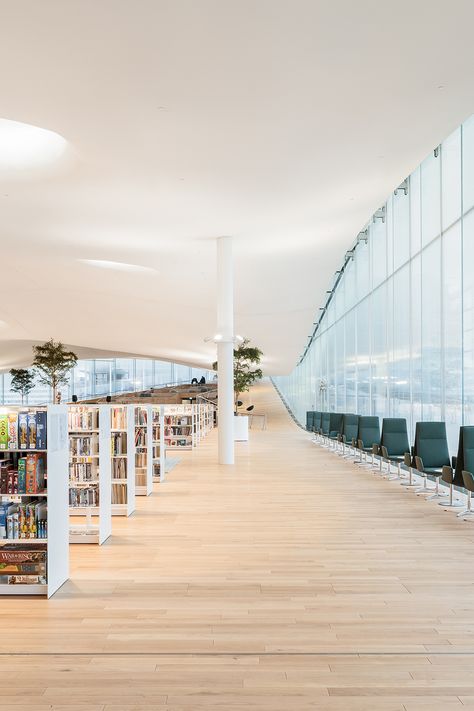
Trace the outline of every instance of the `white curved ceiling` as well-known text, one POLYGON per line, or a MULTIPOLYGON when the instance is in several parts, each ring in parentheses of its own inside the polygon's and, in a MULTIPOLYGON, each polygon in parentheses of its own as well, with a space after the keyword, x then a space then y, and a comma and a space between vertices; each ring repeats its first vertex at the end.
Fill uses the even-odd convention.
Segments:
POLYGON ((472 83, 474 4, 469 1, 433 2, 423 1, 213 0, 0 0, 0 116, 56 131, 69 141, 71 157, 54 171, 1 175, 0 201, 1 274, 0 301, 0 367, 19 361, 23 345, 53 337, 86 350, 127 352, 207 366, 214 358, 213 346, 202 339, 215 332, 215 236, 233 235, 236 266, 236 331, 249 337, 265 351, 267 373, 290 371, 302 351, 324 293, 353 238, 389 193, 450 132, 474 110, 472 83), (110 260, 150 267, 140 272, 101 269, 80 260, 110 260))

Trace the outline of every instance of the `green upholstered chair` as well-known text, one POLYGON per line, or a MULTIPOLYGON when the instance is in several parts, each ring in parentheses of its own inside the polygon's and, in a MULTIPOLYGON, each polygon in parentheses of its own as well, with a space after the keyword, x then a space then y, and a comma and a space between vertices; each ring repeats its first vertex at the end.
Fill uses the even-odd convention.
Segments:
POLYGON ((330 414, 329 412, 322 412, 321 415, 321 422, 320 433, 322 437, 323 440, 329 436, 329 432, 330 414))
POLYGON ((471 509, 471 495, 474 490, 473 476, 474 472, 474 426, 465 426, 460 428, 460 434, 458 450, 458 454, 453 464, 453 485, 461 487, 467 491, 468 503, 467 509, 458 514, 458 517, 462 517, 467 519, 474 515, 471 509))
POLYGON ((469 471, 462 470, 462 472, 464 487, 467 491, 468 500, 467 503, 467 509, 457 516, 462 516, 465 520, 470 519, 474 516, 474 511, 472 511, 471 504, 472 493, 474 492, 474 478, 473 474, 469 471))
POLYGON ((464 484, 462 472, 466 468, 464 462, 464 436, 468 440, 474 436, 474 427, 461 427, 459 432, 458 449, 457 456, 452 457, 451 466, 447 465, 443 466, 441 478, 444 483, 449 487, 449 500, 439 502, 439 505, 445 508, 458 508, 464 506, 463 502, 453 497, 454 489, 455 486, 464 489, 464 484))
POLYGON ((379 418, 376 416, 360 416, 359 418, 357 438, 357 447, 361 454, 360 462, 362 459, 362 453, 365 453, 365 459, 367 459, 367 453, 372 453, 372 466, 374 463, 374 457, 378 450, 380 439, 380 427, 379 418))
POLYGON ((313 424, 314 412, 312 411, 307 411, 306 414, 306 430, 310 432, 314 431, 313 430, 313 424))
POLYGON ((409 476, 408 481, 403 481, 402 485, 408 488, 418 488, 418 484, 414 482, 413 477, 413 470, 416 469, 416 465, 414 457, 414 445, 410 451, 406 452, 404 456, 403 463, 405 467, 409 472, 409 476))
POLYGON ((329 426, 329 431, 328 435, 330 443, 333 442, 335 443, 339 441, 339 436, 342 430, 343 413, 330 413, 329 426))
POLYGON ((342 423, 342 429, 338 440, 342 443, 342 453, 345 457, 345 449, 347 445, 352 446, 357 439, 359 419, 358 415, 346 413, 347 414, 343 414, 342 423))
POLYGON ((382 422, 382 430, 380 442, 381 466, 383 461, 387 462, 390 474, 390 464, 393 463, 397 465, 397 478, 401 478, 401 465, 405 460, 405 454, 410 452, 407 429, 406 418, 384 418, 382 422))
POLYGON ((312 430, 315 434, 319 434, 321 427, 321 414, 323 414, 319 411, 313 411, 313 430, 312 430))
POLYGON ((422 488, 418 493, 429 493, 430 489, 427 486, 427 478, 431 477, 435 479, 436 483, 434 494, 428 498, 433 499, 442 498, 447 495, 447 492, 440 492, 439 487, 439 481, 442 475, 443 467, 451 465, 446 434, 446 427, 444 422, 416 422, 415 439, 415 461, 417 470, 424 477, 424 484, 422 488))

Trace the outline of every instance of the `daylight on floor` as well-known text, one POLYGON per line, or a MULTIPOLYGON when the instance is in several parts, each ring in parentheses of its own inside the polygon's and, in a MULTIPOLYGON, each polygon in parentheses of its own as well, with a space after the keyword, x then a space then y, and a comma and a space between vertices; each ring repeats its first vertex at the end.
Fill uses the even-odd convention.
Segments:
POLYGON ((0 623, 0 667, 4 680, 0 711, 458 711, 474 709, 474 376, 474 4, 471 0, 433 1, 340 0, 0 0, 0 244, 0 623))

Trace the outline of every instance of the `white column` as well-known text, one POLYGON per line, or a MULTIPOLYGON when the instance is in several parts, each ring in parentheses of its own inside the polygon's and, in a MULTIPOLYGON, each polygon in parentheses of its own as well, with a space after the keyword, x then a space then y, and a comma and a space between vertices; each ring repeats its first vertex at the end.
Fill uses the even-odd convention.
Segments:
POLYGON ((222 237, 217 239, 217 334, 218 382, 218 460, 220 464, 234 464, 234 408, 233 367, 234 331, 233 278, 232 237, 222 237))

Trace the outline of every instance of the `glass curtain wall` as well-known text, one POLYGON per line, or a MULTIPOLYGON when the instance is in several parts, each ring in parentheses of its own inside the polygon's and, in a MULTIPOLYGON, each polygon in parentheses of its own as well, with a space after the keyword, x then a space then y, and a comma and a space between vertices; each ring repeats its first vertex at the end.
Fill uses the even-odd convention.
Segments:
POLYGON ((300 423, 304 424, 306 410, 331 410, 407 418, 411 433, 417 420, 446 420, 451 450, 455 452, 460 424, 474 424, 474 235, 474 116, 437 147, 375 214, 345 263, 343 272, 306 355, 291 375, 274 378, 275 384, 300 423))
MULTIPOLYGON (((193 376, 200 380, 202 376, 210 383, 215 375, 214 371, 147 359, 96 359, 94 360, 79 360, 76 367, 70 373, 68 384, 61 389, 63 402, 69 400, 75 393, 79 400, 96 396, 124 392, 140 391, 169 384, 190 383, 193 376)), ((11 377, 9 373, 0 374, 0 403, 5 404, 21 404, 21 396, 11 390, 11 377)), ((49 402, 51 397, 50 389, 45 385, 37 381, 24 404, 37 404, 49 402)))

